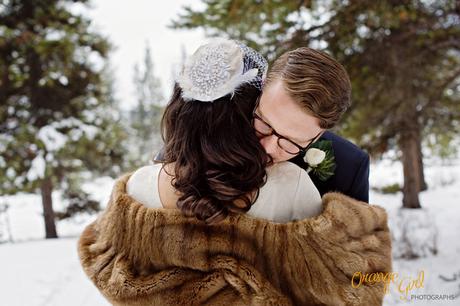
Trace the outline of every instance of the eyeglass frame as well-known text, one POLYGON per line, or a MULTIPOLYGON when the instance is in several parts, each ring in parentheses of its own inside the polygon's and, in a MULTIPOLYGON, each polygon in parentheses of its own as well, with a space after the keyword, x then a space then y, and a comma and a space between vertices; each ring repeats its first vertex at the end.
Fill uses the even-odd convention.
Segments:
POLYGON ((299 145, 285 136, 281 135, 269 124, 259 116, 256 112, 257 109, 260 103, 260 99, 261 95, 259 97, 256 104, 252 114, 252 118, 254 129, 259 133, 265 137, 271 136, 274 135, 277 137, 277 144, 279 148, 280 148, 287 153, 293 155, 297 155, 301 153, 305 153, 308 149, 314 142, 316 139, 324 133, 324 130, 320 131, 317 135, 312 138, 308 140, 309 142, 307 146, 303 147, 299 145), (264 134, 257 130, 254 125, 254 122, 255 118, 259 120, 272 130, 271 131, 270 134, 264 134), (300 150, 296 153, 293 153, 288 151, 285 149, 280 145, 280 140, 283 139, 289 142, 298 148, 300 150))

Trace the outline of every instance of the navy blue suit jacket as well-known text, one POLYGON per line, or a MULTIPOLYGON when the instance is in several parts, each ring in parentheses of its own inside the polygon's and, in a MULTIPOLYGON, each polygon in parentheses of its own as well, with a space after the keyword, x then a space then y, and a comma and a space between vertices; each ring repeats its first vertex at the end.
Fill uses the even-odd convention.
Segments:
MULTIPOLYGON (((337 191, 361 201, 368 202, 369 198, 369 155, 349 141, 328 131, 319 138, 332 141, 336 165, 335 174, 326 181, 319 180, 315 175, 310 173, 311 178, 321 195, 331 191, 337 191)), ((307 165, 300 155, 290 160, 306 170, 307 165)))

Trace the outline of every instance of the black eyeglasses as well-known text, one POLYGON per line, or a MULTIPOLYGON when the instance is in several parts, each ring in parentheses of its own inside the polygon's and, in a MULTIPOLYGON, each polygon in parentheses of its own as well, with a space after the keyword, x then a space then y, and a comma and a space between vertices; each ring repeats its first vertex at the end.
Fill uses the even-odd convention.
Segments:
POLYGON ((315 137, 307 141, 309 142, 307 146, 303 147, 299 145, 293 141, 283 136, 278 133, 266 122, 256 113, 260 100, 258 100, 253 112, 253 124, 257 135, 260 137, 262 136, 265 137, 273 135, 277 136, 277 143, 279 147, 289 154, 296 155, 302 152, 306 152, 310 146, 324 131, 320 131, 315 137))

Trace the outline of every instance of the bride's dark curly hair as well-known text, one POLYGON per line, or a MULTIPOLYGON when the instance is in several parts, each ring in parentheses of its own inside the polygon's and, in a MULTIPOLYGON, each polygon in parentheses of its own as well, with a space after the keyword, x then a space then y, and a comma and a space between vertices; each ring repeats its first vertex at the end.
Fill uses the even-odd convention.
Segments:
POLYGON ((233 96, 227 95, 213 102, 183 101, 181 88, 176 84, 171 98, 166 108, 161 122, 163 139, 165 143, 163 160, 165 164, 174 163, 174 173, 167 173, 173 177, 172 185, 181 194, 176 206, 187 216, 193 216, 209 224, 219 222, 227 216, 229 211, 244 212, 248 211, 257 198, 259 188, 266 182, 266 172, 267 156, 257 137, 253 131, 252 120, 252 113, 257 99, 261 92, 256 88, 248 84, 240 86, 233 96))

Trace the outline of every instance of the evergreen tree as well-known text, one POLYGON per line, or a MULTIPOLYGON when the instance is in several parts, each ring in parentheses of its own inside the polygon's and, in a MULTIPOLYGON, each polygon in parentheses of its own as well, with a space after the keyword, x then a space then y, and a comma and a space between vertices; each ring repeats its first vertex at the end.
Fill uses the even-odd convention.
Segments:
MULTIPOLYGON (((432 1, 405 0, 401 1, 275 1, 264 2, 245 0, 231 0, 227 1, 205 0, 205 10, 195 10, 188 6, 172 25, 176 28, 206 28, 208 35, 222 35, 241 40, 261 51, 271 60, 288 50, 302 46, 308 46, 326 51, 339 60, 349 72, 353 87, 352 95, 353 104, 340 125, 340 132, 356 141, 373 155, 378 157, 390 149, 397 150, 404 169, 403 207, 420 208, 418 193, 426 188, 423 171, 422 142, 430 138, 431 147, 443 146, 449 148, 460 130, 459 76, 460 72, 460 3, 454 0, 432 1)), ((443 150, 444 154, 456 150, 443 150)))
POLYGON ((138 167, 146 164, 161 147, 160 124, 163 108, 164 99, 160 81, 154 74, 154 66, 149 46, 147 43, 142 69, 137 63, 134 67, 134 84, 136 89, 137 101, 135 108, 131 111, 130 116, 131 127, 133 130, 132 144, 131 146, 133 155, 131 157, 133 161, 133 166, 138 167))
POLYGON ((82 191, 79 184, 84 179, 88 179, 87 173, 113 173, 118 170, 114 165, 120 165, 123 152, 117 142, 125 136, 109 103, 110 89, 103 79, 103 71, 97 64, 105 61, 110 48, 107 39, 90 30, 91 21, 73 10, 73 5, 87 5, 87 0, 12 0, 2 2, 0 9, 0 168, 0 186, 2 193, 13 194, 19 191, 34 192, 39 190, 42 198, 46 234, 46 238, 57 238, 52 198, 53 190, 62 189, 70 204, 78 194, 81 206, 94 205, 82 191))

